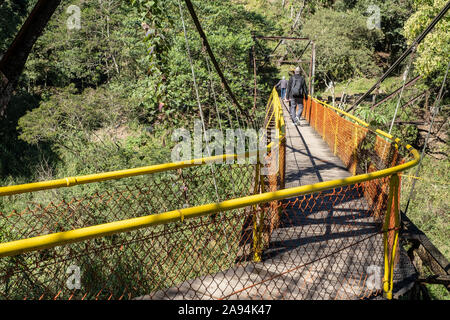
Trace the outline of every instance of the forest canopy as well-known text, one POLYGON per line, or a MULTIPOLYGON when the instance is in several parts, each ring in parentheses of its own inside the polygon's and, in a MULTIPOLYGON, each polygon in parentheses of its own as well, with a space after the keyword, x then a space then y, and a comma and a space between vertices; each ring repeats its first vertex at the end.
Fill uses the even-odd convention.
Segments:
MULTIPOLYGON (((5 116, 0 107, 0 186, 5 186, 151 165, 169 162, 174 144, 172 133, 177 128, 192 130, 196 119, 202 118, 206 129, 248 128, 250 119, 260 124, 264 121, 267 100, 274 86, 283 77, 290 78, 295 67, 300 66, 310 88, 314 88, 314 96, 346 111, 370 88, 375 89, 350 112, 375 127, 384 130, 426 154, 417 193, 417 201, 411 204, 409 214, 447 256, 450 252, 448 241, 448 191, 435 182, 450 180, 449 159, 450 142, 448 84, 443 82, 450 56, 450 13, 446 14, 411 55, 400 63, 384 81, 375 87, 377 81, 425 29, 446 4, 444 0, 192 0, 194 9, 230 90, 224 84, 183 0, 61 0, 48 21, 40 21, 44 29, 31 46, 8 100, 5 116), (287 36, 301 40, 268 40, 257 36, 287 36), (442 86, 442 102, 437 98, 442 86)), ((0 59, 7 55, 19 31, 37 3, 45 3, 37 0, 2 0, 0 6, 0 59)), ((11 198, 0 202, 0 214, 32 203, 51 202, 52 194, 47 198, 28 193, 24 202, 11 198)), ((65 188, 57 195, 68 198, 82 198, 86 195, 75 188, 65 188)), ((87 192, 109 192, 115 189, 106 184, 86 185, 87 192)), ((402 202, 414 183, 402 177, 402 202)), ((205 203, 215 201, 211 183, 204 192, 205 203)), ((221 191, 230 189, 228 178, 218 182, 221 191)), ((178 195, 180 177, 175 176, 172 187, 178 195)), ((96 212, 96 222, 106 220, 100 207, 96 212)), ((240 179, 240 171, 229 170, 230 179, 240 179)), ((128 188, 126 178, 117 182, 120 187, 128 188)), ((6 83, 4 73, 0 70, 0 84, 6 83)), ((419 179, 412 170, 404 175, 419 179)))

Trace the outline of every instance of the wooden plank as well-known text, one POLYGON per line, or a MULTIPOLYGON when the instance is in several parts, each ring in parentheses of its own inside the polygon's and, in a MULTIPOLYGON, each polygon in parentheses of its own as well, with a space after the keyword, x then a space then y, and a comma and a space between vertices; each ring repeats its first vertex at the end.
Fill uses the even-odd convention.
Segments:
POLYGON ((450 275, 450 263, 440 251, 436 248, 425 234, 402 212, 401 215, 403 227, 400 235, 404 238, 409 240, 418 241, 423 248, 424 249, 417 252, 421 255, 421 259, 437 274, 446 275, 450 275))
MULTIPOLYGON (((355 299, 381 296, 381 277, 379 290, 371 290, 367 285, 366 281, 370 275, 367 268, 376 266, 383 271, 383 236, 380 231, 380 220, 372 215, 371 209, 365 199, 357 192, 347 190, 345 195, 324 192, 320 198, 300 197, 283 201, 278 226, 271 234, 270 241, 263 253, 261 262, 248 261, 236 265, 226 270, 185 281, 175 287, 164 289, 140 298, 147 299, 296 299, 355 299)), ((326 143, 309 125, 297 126, 292 123, 286 106, 283 101, 286 130, 286 188, 351 176, 339 158, 335 156, 326 143)), ((395 283, 403 283, 394 294, 400 295, 411 282, 410 261, 401 260, 394 275, 395 283)), ((406 257, 405 253, 400 251, 401 256, 406 257)))
POLYGON ((441 284, 447 286, 449 286, 450 284, 450 276, 448 275, 433 275, 431 276, 419 276, 417 280, 419 282, 433 284, 441 284))

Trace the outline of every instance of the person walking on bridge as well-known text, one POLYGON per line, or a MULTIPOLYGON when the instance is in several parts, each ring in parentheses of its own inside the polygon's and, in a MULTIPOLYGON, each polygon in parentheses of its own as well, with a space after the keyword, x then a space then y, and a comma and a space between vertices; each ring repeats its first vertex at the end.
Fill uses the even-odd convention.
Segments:
POLYGON ((308 95, 308 90, 306 86, 306 82, 304 78, 300 74, 300 67, 297 67, 294 72, 294 74, 290 77, 287 88, 287 98, 290 102, 290 113, 292 121, 297 125, 300 125, 300 119, 303 109, 303 98, 306 98, 308 95), (296 113, 296 111, 298 105, 298 109, 296 113))
POLYGON ((285 78, 285 76, 283 76, 281 80, 277 83, 275 87, 280 89, 281 97, 281 99, 286 101, 286 91, 288 83, 288 82, 285 78))

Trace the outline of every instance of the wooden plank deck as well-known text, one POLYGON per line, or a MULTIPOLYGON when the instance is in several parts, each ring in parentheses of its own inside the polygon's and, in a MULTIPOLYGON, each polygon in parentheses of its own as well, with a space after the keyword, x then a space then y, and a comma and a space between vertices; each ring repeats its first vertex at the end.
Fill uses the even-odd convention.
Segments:
POLYGON ((332 153, 328 146, 312 127, 309 126, 305 120, 301 121, 306 125, 300 126, 295 125, 290 118, 288 107, 283 103, 284 108, 283 112, 286 128, 286 188, 294 187, 302 185, 305 185, 347 177, 351 175, 347 170, 342 161, 332 153))
MULTIPOLYGON (((383 250, 382 235, 375 232, 381 228, 370 213, 367 203, 360 197, 341 199, 334 197, 326 197, 322 203, 309 210, 301 210, 295 207, 288 207, 284 210, 279 227, 273 232, 268 249, 263 252, 263 259, 260 263, 248 262, 224 271, 183 282, 179 286, 151 293, 137 299, 294 299, 357 299, 370 294, 366 281, 368 276, 367 267, 378 266, 383 277, 383 250), (358 242, 358 246, 351 245, 358 242)), ((303 126, 296 126, 291 120, 286 106, 284 106, 284 115, 286 126, 286 188, 342 178, 350 176, 342 161, 332 153, 328 146, 316 132, 303 119, 303 126)), ((311 205, 303 198, 306 207, 311 205)), ((401 261, 406 260, 403 253, 401 261)))

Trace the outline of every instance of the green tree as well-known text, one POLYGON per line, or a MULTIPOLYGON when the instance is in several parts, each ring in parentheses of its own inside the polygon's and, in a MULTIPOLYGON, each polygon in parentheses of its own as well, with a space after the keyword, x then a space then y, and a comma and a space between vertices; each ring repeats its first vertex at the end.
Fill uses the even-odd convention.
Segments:
MULTIPOLYGON (((165 112, 170 115, 170 121, 180 116, 185 117, 187 112, 192 116, 198 116, 198 111, 184 36, 177 1, 156 2, 152 1, 134 1, 141 12, 150 12, 144 16, 151 32, 146 39, 148 50, 151 54, 150 61, 150 73, 161 79, 152 91, 159 95, 159 101, 163 102, 165 112), (164 12, 164 16, 158 20, 160 12, 164 12)), ((230 1, 213 1, 203 2, 199 1, 194 3, 197 14, 220 66, 232 90, 242 105, 249 109, 252 105, 253 72, 249 57, 253 43, 251 35, 252 30, 263 33, 276 29, 275 24, 260 14, 246 9, 243 5, 230 1)), ((233 117, 234 121, 242 116, 235 109, 223 88, 203 47, 199 36, 191 18, 185 8, 184 14, 190 48, 200 92, 201 102, 204 108, 205 117, 215 120, 233 117), (217 114, 217 108, 220 114, 218 118, 217 114), (217 101, 218 107, 214 107, 217 101)))
MULTIPOLYGON (((119 1, 77 2, 81 9, 81 30, 66 30, 67 15, 65 10, 69 2, 65 1, 38 42, 28 63, 22 82, 23 87, 29 82, 33 92, 42 92, 30 111, 18 121, 18 131, 20 138, 31 146, 48 145, 52 151, 56 175, 75 175, 85 172, 96 172, 153 163, 154 158, 148 148, 159 144, 158 148, 163 154, 171 143, 163 136, 176 125, 191 126, 193 117, 198 118, 198 110, 177 1, 142 1, 132 6, 128 3, 119 1), (109 20, 109 27, 103 24, 109 20)), ((247 11, 243 5, 220 1, 196 2, 196 10, 220 65, 239 101, 248 108, 252 107, 253 70, 249 60, 249 53, 253 42, 250 30, 266 31, 275 27, 260 14, 247 11)), ((243 119, 224 91, 207 55, 203 50, 201 40, 186 9, 184 13, 188 31, 188 36, 203 108, 208 128, 221 126, 237 126, 237 119, 243 126, 243 119)))
POLYGON ((374 47, 375 41, 381 37, 381 33, 377 29, 369 30, 366 23, 366 18, 356 10, 341 12, 330 9, 323 8, 316 11, 316 13, 308 18, 305 23, 303 29, 304 34, 314 40, 316 44, 316 54, 317 69, 316 78, 321 79, 328 77, 335 81, 340 81, 355 77, 361 77, 374 76, 379 72, 379 68, 374 64, 374 47))
POLYGON ((377 13, 369 9, 375 6, 379 8, 380 28, 382 34, 375 43, 375 47, 376 51, 386 53, 388 54, 385 66, 395 61, 398 57, 406 48, 406 40, 403 33, 403 28, 404 24, 414 11, 413 4, 413 0, 390 0, 386 1, 380 0, 340 0, 335 3, 334 8, 341 11, 352 10, 352 9, 356 10, 367 18, 377 13))
MULTIPOLYGON (((422 42, 417 49, 417 58, 415 61, 415 66, 420 74, 433 85, 438 86, 442 83, 445 72, 450 56, 450 15, 447 13, 436 25, 433 30, 422 42)), ((415 3, 417 10, 405 24, 404 31, 406 37, 410 43, 421 33, 445 5, 448 2, 445 0, 416 0, 415 3)))
POLYGON ((15 35, 16 34, 37 0, 27 1, 23 1, 5 0, 0 3, 0 21, 3 21, 0 25, 0 54, 3 54, 11 43, 15 35))
POLYGON ((121 76, 125 79, 134 79, 145 70, 143 63, 145 47, 141 40, 143 39, 143 32, 140 27, 140 18, 137 11, 122 1, 71 1, 65 0, 61 5, 50 22, 46 31, 38 40, 26 66, 24 81, 28 81, 36 85, 63 87, 74 82, 78 88, 95 87, 121 76), (69 5, 78 5, 81 10, 81 29, 69 30, 67 26, 69 15, 66 11, 69 5))

